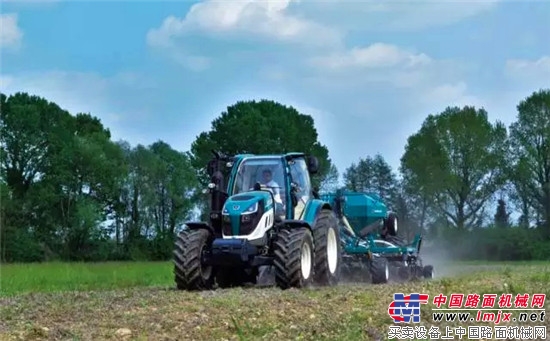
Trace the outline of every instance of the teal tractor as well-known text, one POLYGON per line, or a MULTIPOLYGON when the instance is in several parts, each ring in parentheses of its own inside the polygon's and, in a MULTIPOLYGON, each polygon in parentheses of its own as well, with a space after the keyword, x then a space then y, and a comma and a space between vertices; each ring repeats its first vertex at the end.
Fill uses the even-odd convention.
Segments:
POLYGON ((322 200, 312 188, 310 177, 317 172, 319 167, 317 158, 300 153, 289 153, 281 155, 258 155, 244 154, 230 157, 213 151, 214 157, 208 164, 210 203, 209 222, 187 222, 176 238, 174 254, 174 271, 177 288, 181 290, 204 290, 239 286, 249 283, 256 284, 261 268, 267 267, 273 270, 276 285, 282 289, 304 287, 314 283, 318 285, 336 285, 340 279, 341 247, 339 230, 336 217, 330 204, 322 200))
POLYGON ((364 268, 368 268, 372 282, 376 284, 386 283, 394 276, 400 279, 405 280, 420 278, 433 278, 434 274, 433 266, 429 265, 423 266, 420 251, 422 243, 422 235, 418 233, 410 244, 397 236, 398 228, 398 217, 394 212, 390 212, 379 196, 374 193, 348 192, 340 190, 335 193, 326 194, 321 197, 331 203, 338 218, 341 234, 341 240, 343 247, 344 259, 343 270, 345 275, 353 277, 358 274, 364 274, 364 268))

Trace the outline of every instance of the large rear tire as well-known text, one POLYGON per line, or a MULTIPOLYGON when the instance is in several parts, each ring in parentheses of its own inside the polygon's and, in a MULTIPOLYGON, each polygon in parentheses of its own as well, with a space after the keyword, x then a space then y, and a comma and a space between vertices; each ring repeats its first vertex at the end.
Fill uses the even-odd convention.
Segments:
POLYGON ((285 229, 280 230, 274 244, 274 256, 275 279, 276 285, 283 289, 287 289, 292 287, 301 288, 309 286, 312 282, 314 262, 313 240, 311 232, 308 228, 302 227, 301 228, 285 229))
POLYGON ((314 280, 316 284, 327 286, 332 286, 337 285, 340 280, 341 274, 341 270, 342 254, 339 230, 336 219, 331 210, 323 209, 320 214, 315 224, 313 231, 315 250, 315 268, 314 280))
POLYGON ((196 230, 185 230, 179 233, 175 242, 174 259, 174 270, 176 286, 180 290, 208 290, 213 288, 214 282, 214 271, 213 267, 202 264, 202 255, 208 248, 212 238, 211 234, 208 230, 202 229, 196 230))

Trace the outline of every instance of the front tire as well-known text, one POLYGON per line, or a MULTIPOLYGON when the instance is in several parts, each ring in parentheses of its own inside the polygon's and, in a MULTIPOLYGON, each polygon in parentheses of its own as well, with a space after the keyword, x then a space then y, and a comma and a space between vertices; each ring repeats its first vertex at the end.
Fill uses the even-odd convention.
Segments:
POLYGON ((316 284, 332 286, 337 285, 341 276, 341 263, 342 261, 340 237, 337 222, 331 210, 323 209, 321 212, 313 230, 315 249, 315 272, 314 279, 316 284))
POLYGON ((311 283, 313 272, 313 256, 314 256, 312 235, 309 229, 304 227, 288 229, 281 229, 277 236, 274 247, 274 257, 275 279, 276 285, 283 289, 287 289, 292 287, 301 288, 309 286, 311 283))
POLYGON ((202 264, 202 255, 209 247, 212 237, 210 232, 204 229, 196 230, 185 230, 179 233, 176 239, 174 254, 174 272, 177 289, 182 290, 208 290, 213 288, 214 282, 214 271, 212 266, 206 266, 202 264))

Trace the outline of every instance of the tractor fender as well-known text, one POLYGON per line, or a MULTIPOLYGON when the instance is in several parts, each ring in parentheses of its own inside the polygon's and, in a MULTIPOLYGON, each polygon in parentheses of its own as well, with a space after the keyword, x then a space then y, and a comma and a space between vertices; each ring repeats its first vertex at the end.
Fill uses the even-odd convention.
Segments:
POLYGON ((308 223, 311 227, 315 226, 317 220, 322 209, 326 209, 332 211, 332 207, 328 202, 318 199, 311 199, 307 204, 304 209, 304 221, 308 223))
POLYGON ((195 230, 204 229, 210 232, 212 237, 213 235, 214 237, 215 233, 213 227, 208 224, 204 222, 186 222, 185 225, 189 230, 195 230))
POLYGON ((312 229, 311 225, 307 222, 302 220, 288 219, 284 220, 283 220, 282 224, 283 228, 292 229, 296 228, 305 227, 309 229, 309 230, 313 230, 312 229))

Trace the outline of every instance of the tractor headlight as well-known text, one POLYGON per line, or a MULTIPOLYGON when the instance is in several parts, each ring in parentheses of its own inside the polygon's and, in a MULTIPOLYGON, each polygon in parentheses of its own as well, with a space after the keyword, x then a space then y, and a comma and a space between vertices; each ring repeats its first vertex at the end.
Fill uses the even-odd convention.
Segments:
POLYGON ((258 202, 255 203, 245 210, 242 214, 250 214, 254 213, 258 211, 258 202))

